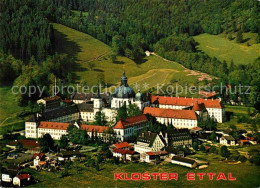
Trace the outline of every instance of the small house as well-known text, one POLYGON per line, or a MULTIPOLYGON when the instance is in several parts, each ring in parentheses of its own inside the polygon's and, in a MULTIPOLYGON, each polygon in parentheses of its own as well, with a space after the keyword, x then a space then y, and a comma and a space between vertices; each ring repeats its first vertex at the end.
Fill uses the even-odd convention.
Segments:
POLYGON ((229 136, 222 136, 220 139, 220 144, 228 146, 234 146, 235 144, 235 140, 232 136, 228 135, 229 136))
POLYGON ((131 161, 133 156, 137 157, 137 155, 140 155, 138 153, 132 150, 119 149, 115 148, 112 153, 113 153, 113 157, 119 158, 121 160, 126 160, 131 161))
POLYGON ((173 156, 171 162, 171 163, 179 165, 184 166, 191 168, 193 168, 197 167, 197 162, 195 160, 186 158, 184 157, 173 156))
POLYGON ((33 162, 34 166, 39 166, 39 164, 40 162, 45 160, 46 156, 44 153, 35 153, 32 158, 33 158, 33 162))
POLYGON ((32 176, 30 174, 26 173, 21 173, 19 174, 13 178, 13 185, 16 186, 23 187, 21 186, 29 185, 32 180, 32 176))
POLYGON ((133 147, 127 142, 123 142, 121 143, 117 143, 113 144, 110 146, 110 150, 113 151, 115 149, 120 149, 129 150, 133 147))
POLYGON ((152 162, 156 162, 157 158, 160 161, 166 159, 164 158, 168 157, 168 153, 165 151, 158 151, 156 152, 146 152, 141 154, 140 156, 140 160, 141 162, 145 162, 149 163, 152 162))
POLYGON ((8 183, 12 183, 13 179, 19 172, 21 168, 18 166, 10 166, 6 167, 3 167, 1 170, 1 182, 8 183))
POLYGON ((139 153, 151 152, 162 151, 160 150, 166 146, 166 145, 165 141, 162 135, 156 134, 158 133, 153 133, 149 131, 145 131, 147 132, 141 132, 138 137, 136 142, 134 145, 134 150, 139 153))

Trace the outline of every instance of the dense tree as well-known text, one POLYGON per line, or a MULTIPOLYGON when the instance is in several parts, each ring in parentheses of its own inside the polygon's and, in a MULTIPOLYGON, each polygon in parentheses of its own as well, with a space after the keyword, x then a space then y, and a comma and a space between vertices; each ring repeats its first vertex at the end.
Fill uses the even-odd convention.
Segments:
POLYGON ((126 119, 128 116, 127 112, 127 108, 126 105, 125 105, 121 106, 121 107, 117 109, 117 113, 116 120, 119 121, 121 119, 126 119))
POLYGON ((129 117, 140 115, 142 114, 142 112, 137 105, 130 104, 127 109, 127 113, 129 117))
POLYGON ((204 145, 202 143, 199 148, 200 151, 205 152, 206 150, 204 145))
POLYGON ((68 144, 69 141, 67 136, 66 135, 62 135, 62 136, 59 142, 60 142, 59 145, 59 147, 64 149, 67 148, 68 144))
POLYGON ((86 145, 88 141, 88 137, 89 138, 87 133, 86 130, 83 130, 79 129, 75 126, 71 124, 67 129, 68 133, 68 137, 70 141, 74 144, 79 144, 86 145))
POLYGON ((221 146, 220 151, 220 155, 223 157, 228 158, 230 155, 230 153, 227 147, 228 146, 221 146))
POLYGON ((215 141, 216 141, 216 138, 217 136, 215 131, 213 131, 210 136, 210 140, 215 141))
POLYGON ((200 148, 199 147, 197 142, 193 142, 192 146, 195 151, 196 151, 200 148))
POLYGON ((95 120, 95 124, 98 125, 104 126, 106 123, 106 118, 105 114, 99 111, 97 112, 96 113, 94 118, 95 120))
POLYGON ((204 130, 208 130, 212 131, 213 130, 217 130, 217 123, 214 119, 208 118, 208 119, 204 121, 204 120, 199 119, 199 127, 203 128, 204 130))
POLYGON ((51 50, 51 26, 46 18, 48 17, 49 13, 47 7, 51 5, 50 1, 34 0, 19 1, 19 0, 9 0, 7 1, 0 1, 0 34, 0 48, 6 53, 10 52, 16 57, 23 59, 29 58, 33 55, 39 60, 43 60, 51 50))
MULTIPOLYGON (((164 132, 168 129, 167 128, 165 125, 158 122, 155 117, 148 115, 148 121, 149 119, 148 126, 143 130, 150 131, 156 133, 160 133, 161 131, 164 132)), ((172 125, 167 125, 170 126, 172 125)))
POLYGON ((54 141, 50 134, 46 133, 48 134, 43 135, 43 137, 41 138, 39 138, 39 142, 40 146, 42 152, 49 152, 50 149, 53 149, 54 145, 54 141))
POLYGON ((241 30, 240 29, 237 33, 236 40, 237 43, 242 43, 243 41, 243 34, 241 30))
POLYGON ((0 52, 0 85, 3 84, 8 84, 13 82, 15 78, 19 76, 22 66, 22 61, 15 59, 12 55, 8 55, 8 56, 3 53, 0 52))

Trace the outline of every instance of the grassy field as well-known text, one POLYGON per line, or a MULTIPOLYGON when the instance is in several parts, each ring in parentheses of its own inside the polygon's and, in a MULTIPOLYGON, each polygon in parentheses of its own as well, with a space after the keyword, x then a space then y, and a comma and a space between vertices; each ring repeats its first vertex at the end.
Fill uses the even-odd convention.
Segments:
POLYGON ((158 165, 153 165, 145 163, 132 163, 115 165, 106 163, 107 164, 102 163, 100 167, 101 170, 97 172, 94 168, 85 167, 82 163, 74 163, 72 167, 69 170, 69 176, 62 178, 59 172, 45 172, 47 171, 38 172, 28 169, 34 176, 40 182, 31 186, 32 187, 73 187, 76 185, 79 187, 88 187, 86 186, 95 187, 171 187, 175 186, 188 187, 256 187, 260 186, 260 168, 248 162, 234 165, 225 163, 218 155, 212 154, 201 153, 196 156, 210 162, 209 168, 197 170, 179 166, 164 162, 158 165), (133 173, 135 172, 142 173, 147 172, 151 173, 156 172, 160 173, 164 172, 173 173, 178 173, 178 181, 173 180, 167 181, 154 180, 148 181, 130 181, 114 180, 114 173, 133 173), (187 181, 187 173, 191 172, 198 173, 206 173, 213 172, 217 174, 223 171, 225 174, 232 173, 232 176, 238 179, 235 181, 222 181, 224 180, 216 181, 216 179, 210 181, 207 176, 201 182, 196 175, 196 181, 187 181))
POLYGON ((12 93, 11 88, 12 87, 0 87, 0 98, 2 99, 0 105, 0 134, 4 133, 8 130, 20 130, 24 128, 24 119, 17 117, 21 112, 26 111, 29 109, 27 108, 19 107, 15 99, 15 95, 12 93))
POLYGON ((234 125, 239 129, 243 129, 250 130, 250 124, 246 123, 238 123, 238 116, 239 116, 243 115, 248 116, 248 109, 250 109, 251 113, 252 113, 254 109, 253 107, 237 106, 225 105, 225 109, 226 113, 230 113, 232 114, 230 119, 231 120, 220 124, 218 124, 218 129, 225 129, 230 127, 230 125, 234 125))
POLYGON ((154 56, 146 57, 138 62, 135 62, 129 58, 118 56, 115 63, 112 62, 109 57, 112 52, 110 47, 103 43, 86 34, 67 27, 59 24, 53 23, 57 43, 56 48, 59 53, 66 53, 75 58, 78 65, 76 70, 74 72, 76 77, 76 81, 80 83, 81 79, 86 81, 89 86, 97 84, 99 76, 104 77, 106 83, 110 86, 119 84, 120 78, 125 69, 131 87, 136 83, 140 84, 147 83, 149 88, 150 88, 163 83, 168 84, 173 78, 181 83, 186 84, 195 83, 198 77, 199 76, 185 76, 191 73, 178 63, 166 61, 159 57, 154 56), (90 62, 95 64, 95 68, 90 66, 90 62))
POLYGON ((235 64, 246 64, 254 62, 255 59, 259 57, 260 51, 260 44, 254 44, 254 42, 255 34, 250 33, 246 33, 242 35, 246 41, 246 42, 245 42, 241 44, 236 43, 235 39, 231 41, 226 38, 223 34, 221 35, 216 35, 202 34, 194 37, 195 41, 199 43, 198 49, 203 51, 207 53, 210 57, 215 57, 221 61, 225 60, 229 63, 233 60, 235 64), (250 45, 251 46, 247 46, 247 42, 250 45))

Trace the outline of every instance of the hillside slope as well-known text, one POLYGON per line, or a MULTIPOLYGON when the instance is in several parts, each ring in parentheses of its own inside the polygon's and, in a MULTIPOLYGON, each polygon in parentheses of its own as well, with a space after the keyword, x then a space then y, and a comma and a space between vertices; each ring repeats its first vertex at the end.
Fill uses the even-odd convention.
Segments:
POLYGON ((212 57, 216 57, 218 59, 223 62, 224 60, 230 63, 232 59, 235 65, 236 64, 248 64, 254 62, 254 60, 258 58, 260 54, 260 44, 249 44, 253 42, 253 38, 254 38, 256 34, 249 33, 245 33, 243 37, 249 41, 240 44, 236 43, 235 39, 231 41, 224 37, 219 35, 202 34, 194 37, 195 41, 199 43, 198 48, 198 49, 203 51, 207 53, 208 55, 212 57), (247 42, 249 45, 251 46, 247 46, 247 42))
POLYGON ((139 89, 134 87, 137 82, 140 86, 145 83, 147 84, 145 89, 155 87, 159 84, 169 84, 173 80, 177 81, 180 84, 198 84, 199 73, 198 75, 189 74, 192 72, 176 62, 167 61, 162 58, 153 55, 148 57, 144 57, 141 62, 135 62, 129 58, 118 56, 114 64, 110 59, 111 49, 110 47, 87 34, 80 32, 60 24, 53 23, 57 43, 56 48, 59 53, 66 53, 74 57, 78 66, 77 70, 74 72, 76 76, 76 82, 80 83, 82 80, 86 81, 89 86, 97 84, 100 77, 104 77, 105 82, 110 86, 118 85, 123 71, 125 71, 129 79, 129 83, 135 90, 139 89), (89 64, 94 64, 94 68, 89 64))

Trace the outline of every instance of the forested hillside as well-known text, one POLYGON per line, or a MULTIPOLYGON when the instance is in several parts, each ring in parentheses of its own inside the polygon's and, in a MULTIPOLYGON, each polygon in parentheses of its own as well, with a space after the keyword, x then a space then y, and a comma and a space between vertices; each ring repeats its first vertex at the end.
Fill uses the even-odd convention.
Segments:
MULTIPOLYGON (((50 78, 57 77, 64 80, 68 83, 73 82, 72 73, 73 69, 70 70, 66 67, 72 67, 72 61, 63 55, 54 54, 55 40, 50 22, 56 22, 86 33, 111 46, 115 56, 125 56, 137 63, 142 62, 145 50, 155 51, 159 55, 182 64, 187 68, 197 70, 211 74, 220 78, 218 82, 233 85, 240 83, 244 85, 252 85, 252 94, 241 96, 243 101, 260 107, 260 96, 259 59, 252 64, 235 66, 233 63, 221 62, 216 58, 209 56, 205 53, 198 50, 193 36, 203 33, 207 33, 215 35, 223 33, 234 36, 237 43, 243 42, 243 32, 259 33, 255 43, 259 42, 260 25, 259 2, 255 0, 148 0, 76 0, 2 0, 0 8, 0 29, 1 77, 1 82, 12 81, 16 79, 16 83, 35 83, 39 85, 51 85, 53 81, 40 79, 46 76, 50 78), (28 78, 29 73, 36 78, 28 78), (19 60, 12 60, 13 56, 19 60), (67 62, 65 66, 61 64, 67 62), (14 73, 10 76, 10 71, 14 73), (41 74, 37 73, 41 70, 41 74)), ((236 100, 238 95, 233 95, 236 100)))
POLYGON ((48 9, 48 5, 45 1, 37 0, 28 0, 24 1, 10 0, 2 0, 0 8, 0 46, 2 50, 6 53, 12 53, 16 57, 22 59, 27 59, 34 55, 36 59, 40 61, 44 59, 48 55, 51 53, 52 37, 52 32, 48 19, 52 12, 48 9))
POLYGON ((123 54, 137 56, 140 49, 153 49, 153 45, 163 38, 166 38, 172 35, 187 33, 190 37, 201 33, 218 34, 222 32, 235 32, 239 30, 243 32, 256 32, 260 31, 258 1, 241 0, 237 1, 229 0, 180 0, 151 0, 147 1, 133 0, 124 1, 124 0, 59 0, 54 0, 57 7, 65 7, 69 10, 76 10, 88 12, 86 14, 77 14, 73 16, 70 12, 60 9, 58 21, 77 29, 86 32, 104 42, 109 44, 116 43, 119 51, 123 54))

